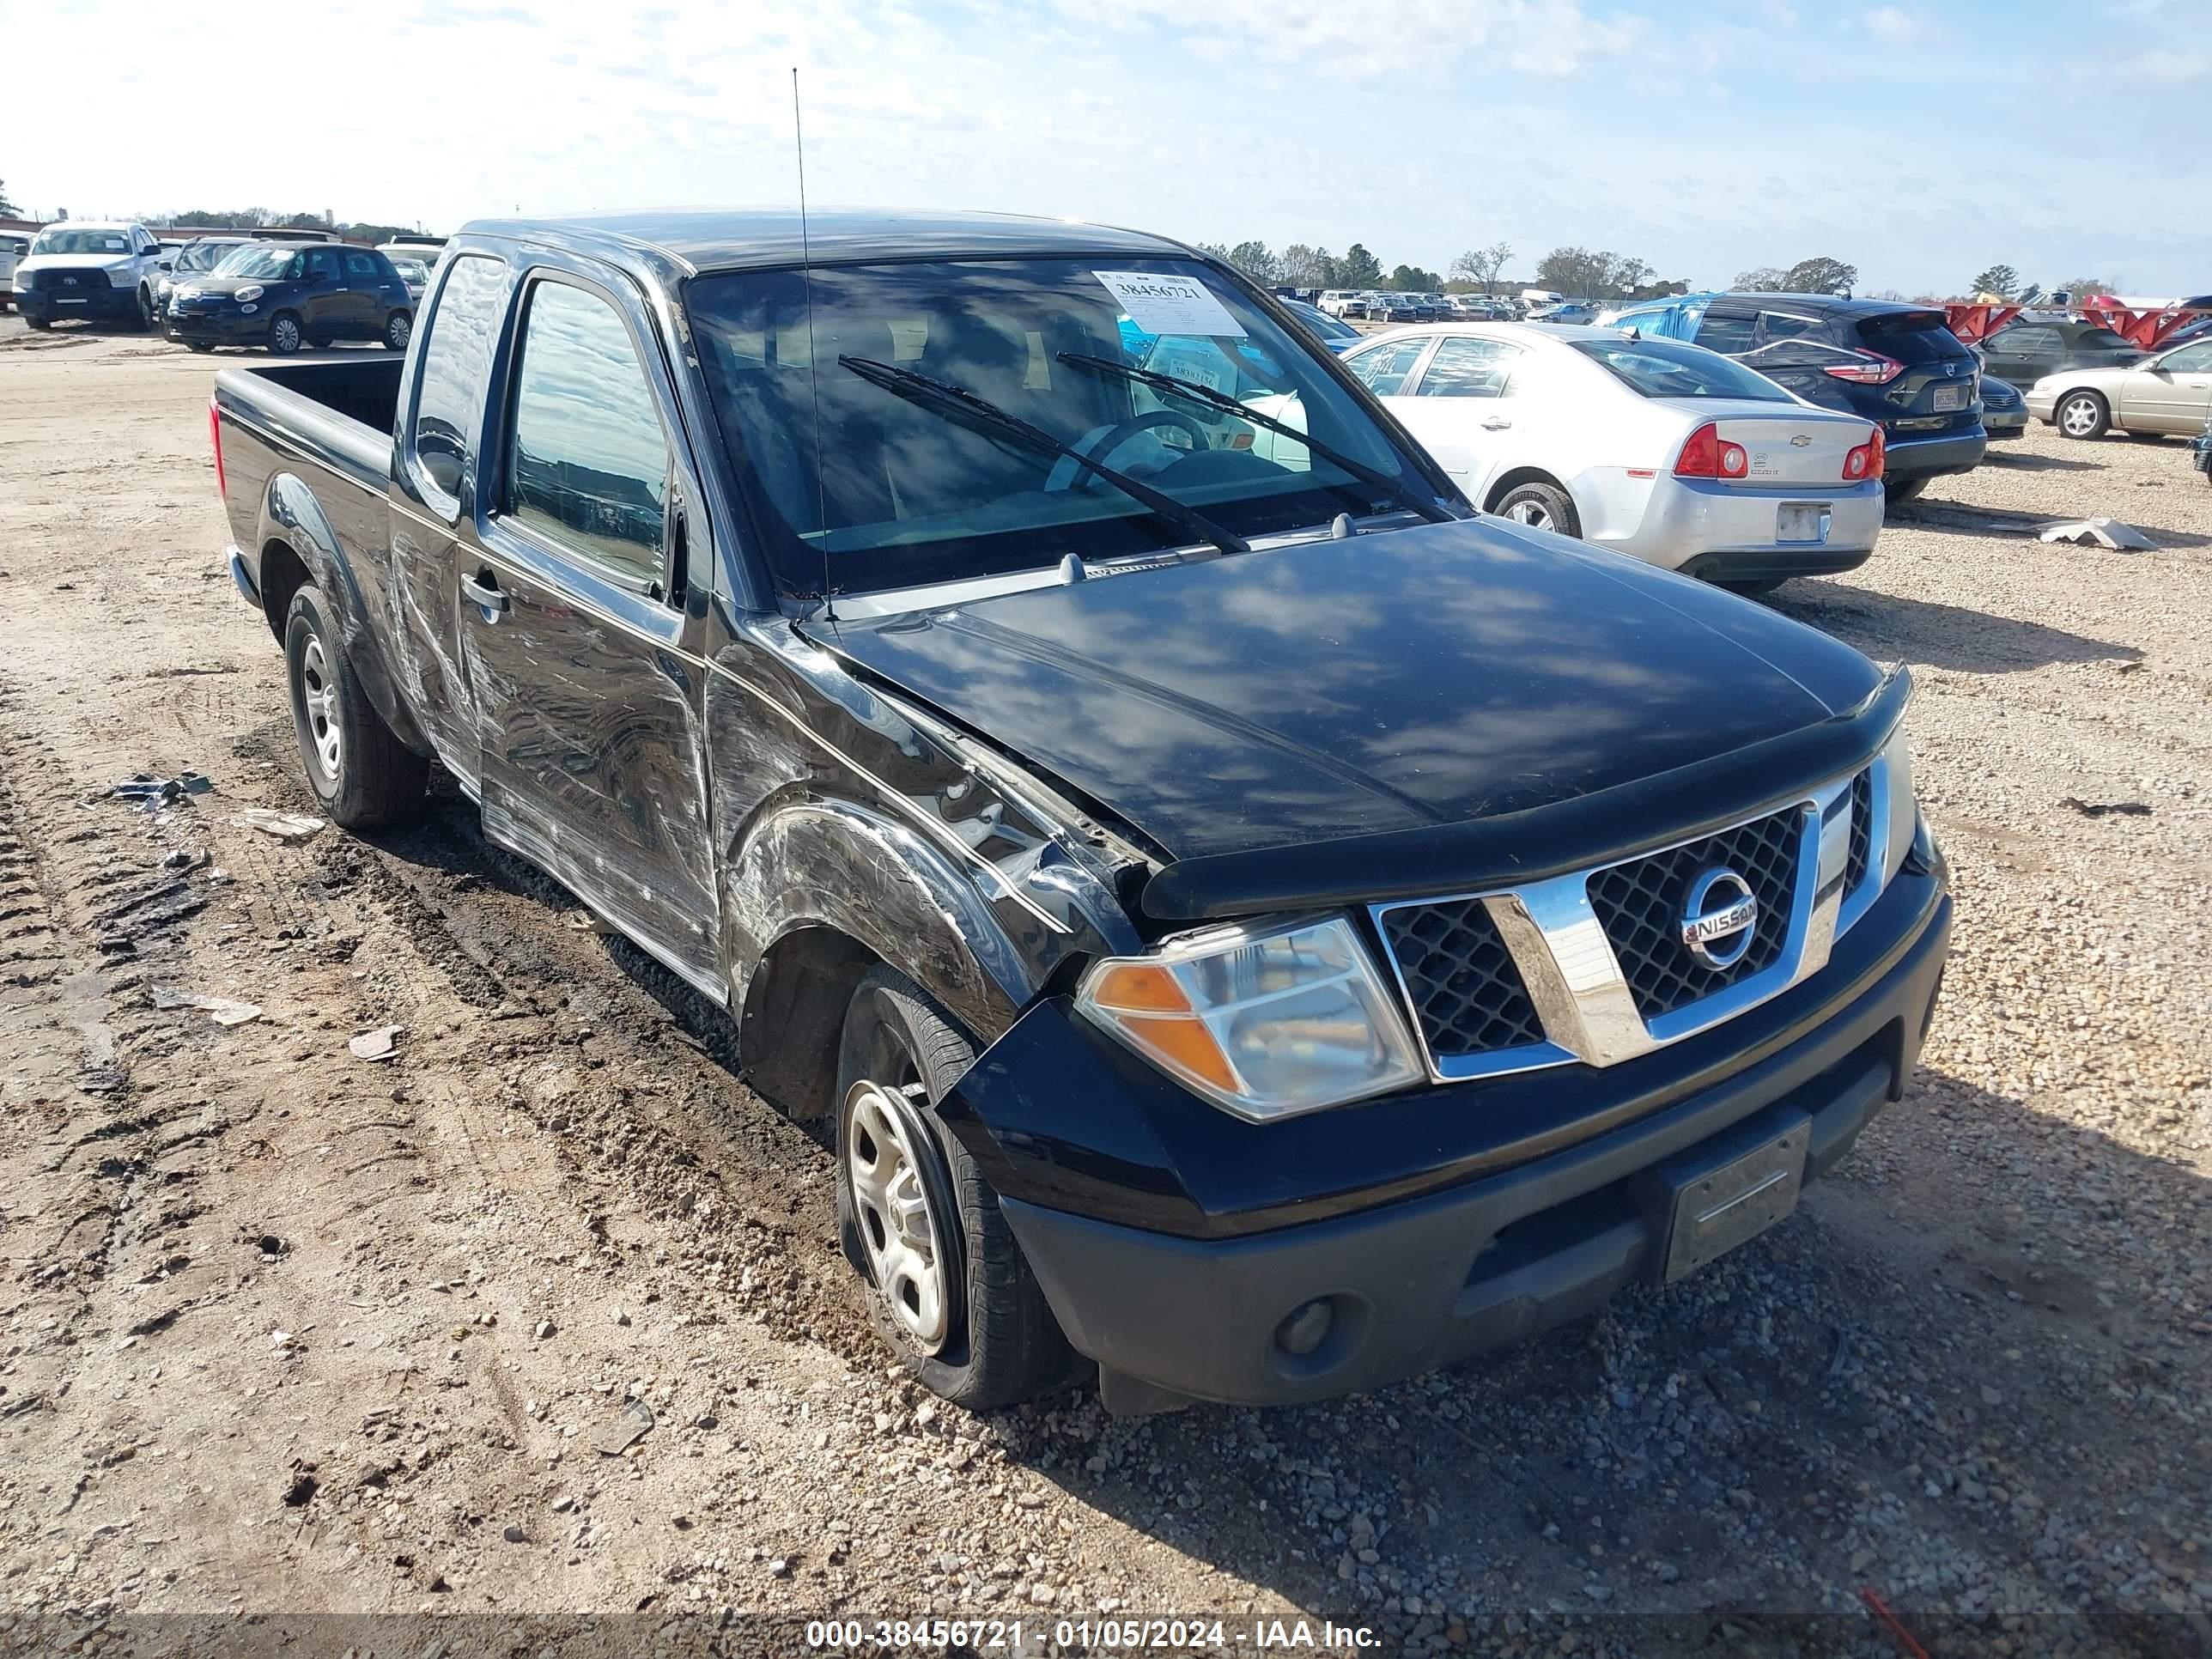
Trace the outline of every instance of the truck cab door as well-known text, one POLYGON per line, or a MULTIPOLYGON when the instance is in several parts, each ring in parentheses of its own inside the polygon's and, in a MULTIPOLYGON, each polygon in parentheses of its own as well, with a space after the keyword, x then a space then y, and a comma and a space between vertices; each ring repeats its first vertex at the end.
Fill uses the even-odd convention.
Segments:
POLYGON ((528 273, 510 351, 507 395, 487 411, 477 515, 459 555, 461 651, 477 711, 480 799, 487 835, 553 873, 701 991, 720 999, 725 988, 703 734, 706 665, 700 647, 705 609, 690 580, 690 504, 702 499, 680 455, 674 395, 647 317, 635 298, 567 270, 544 267, 528 273))

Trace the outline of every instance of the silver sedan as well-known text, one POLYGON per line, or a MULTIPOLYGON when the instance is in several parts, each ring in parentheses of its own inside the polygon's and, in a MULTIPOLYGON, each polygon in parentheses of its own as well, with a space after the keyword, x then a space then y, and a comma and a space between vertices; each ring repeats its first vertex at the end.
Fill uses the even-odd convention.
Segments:
POLYGON ((2025 397, 2030 413, 2069 438, 2094 439, 2112 429, 2140 434, 2193 434, 2201 429, 2212 409, 2212 338, 2171 349, 2130 366, 2063 370, 2037 380, 2025 397))

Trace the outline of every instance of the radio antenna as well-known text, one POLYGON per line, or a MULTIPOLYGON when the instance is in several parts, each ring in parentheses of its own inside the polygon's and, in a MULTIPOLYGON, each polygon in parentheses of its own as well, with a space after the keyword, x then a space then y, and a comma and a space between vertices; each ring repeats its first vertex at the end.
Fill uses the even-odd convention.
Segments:
POLYGON ((817 533, 823 563, 822 588, 824 621, 836 622, 831 584, 822 426, 818 387, 819 370, 815 342, 813 289, 811 285, 811 241, 808 228, 799 68, 792 69, 793 96, 794 135, 798 168, 799 221, 802 241, 802 269, 805 300, 809 368, 817 492, 817 533))

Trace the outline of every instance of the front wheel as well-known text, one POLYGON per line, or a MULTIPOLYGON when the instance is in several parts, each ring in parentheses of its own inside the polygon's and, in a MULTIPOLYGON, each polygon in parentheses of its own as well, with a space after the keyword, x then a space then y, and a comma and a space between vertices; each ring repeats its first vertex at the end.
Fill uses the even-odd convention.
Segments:
POLYGON ((336 616, 317 586, 301 586, 291 602, 285 629, 285 653, 295 730, 309 784, 331 819, 347 828, 370 827, 410 817, 421 805, 428 776, 428 762, 403 744, 372 705, 350 665, 336 616))
POLYGON ((140 332, 151 332, 155 329, 157 315, 150 290, 143 285, 137 289, 136 326, 140 332))
POLYGON ((411 334, 411 317, 406 311, 394 311, 387 320, 382 337, 382 343, 387 349, 397 352, 404 352, 411 334))
POLYGON ((281 312, 270 320, 267 337, 267 348, 274 355, 292 355, 299 350, 303 340, 303 332, 300 319, 291 312, 281 312))
POLYGON ((1518 485, 1500 499, 1495 510, 1498 514, 1520 524, 1573 538, 1580 538, 1578 517, 1572 501, 1564 489, 1550 483, 1529 483, 1518 485))
POLYGON ((975 1060, 975 1046, 943 1011, 904 975, 880 965, 863 976, 848 1005, 840 1048, 837 1101, 837 1209, 842 1246, 865 1285, 878 1332, 902 1362, 936 1394, 969 1410, 1008 1406, 1075 1378, 1078 1364, 979 1166, 937 1117, 933 1105, 975 1060))
POLYGON ((2063 434, 2072 440, 2093 440, 2101 437, 2110 428, 2110 410, 2105 399, 2096 392, 2085 391, 2069 394, 2056 407, 2056 423, 2063 434))

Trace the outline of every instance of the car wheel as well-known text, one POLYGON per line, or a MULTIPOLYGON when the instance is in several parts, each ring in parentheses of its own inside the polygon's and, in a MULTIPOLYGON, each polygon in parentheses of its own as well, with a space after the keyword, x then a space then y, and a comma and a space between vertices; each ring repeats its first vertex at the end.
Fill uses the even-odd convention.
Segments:
POLYGON ((934 1104, 973 1063, 975 1046, 917 986, 892 969, 879 966, 863 976, 848 1005, 840 1048, 837 1092, 837 1212, 842 1249, 863 1281, 878 1331, 903 1364, 933 1392, 969 1410, 987 1410, 1014 1403, 1076 1378, 1079 1368, 978 1165, 936 1115, 934 1104))
POLYGON ((274 355, 290 355, 298 351, 303 341, 302 325, 297 315, 289 312, 279 312, 270 322, 266 342, 268 349, 274 355))
POLYGON ((1925 491, 1929 482, 1929 476, 1921 475, 1888 480, 1885 485, 1886 501, 1891 504, 1909 502, 1918 499, 1925 491))
POLYGON ((2166 434, 2150 431, 2130 430, 2124 434, 2134 441, 2154 444, 2163 443, 2166 434))
POLYGON ((136 328, 142 332, 151 332, 155 329, 156 314, 150 290, 143 285, 137 289, 136 328))
POLYGON ((2069 394, 2057 405, 2056 423, 2061 433, 2070 439, 2092 440, 2101 437, 2110 428, 2110 410, 2105 399, 2095 392, 2083 391, 2069 394))
POLYGON ((1579 538, 1579 521, 1572 500, 1563 489, 1548 483, 1528 483, 1515 487, 1500 499, 1492 511, 1516 523, 1579 538))
POLYGON ((411 315, 405 311, 395 310, 387 320, 382 337, 383 343, 386 349, 397 352, 404 352, 411 334, 411 315))
POLYGON ((208 353, 213 349, 212 344, 205 342, 188 340, 185 342, 191 351, 197 353, 208 353))
POLYGON ((37 318, 26 315, 25 321, 29 329, 38 331, 45 331, 51 329, 52 322, 50 319, 37 318))
POLYGON ((1728 580, 1716 581, 1713 585, 1729 592, 1747 598, 1757 598, 1773 592, 1783 586, 1788 578, 1728 580))
POLYGON ((428 777, 428 762, 402 744, 371 704, 350 666, 336 617, 319 588, 309 583, 297 590, 288 612, 284 639, 288 679, 298 741, 310 785, 329 817, 345 828, 369 827, 403 819, 419 809, 428 777))

